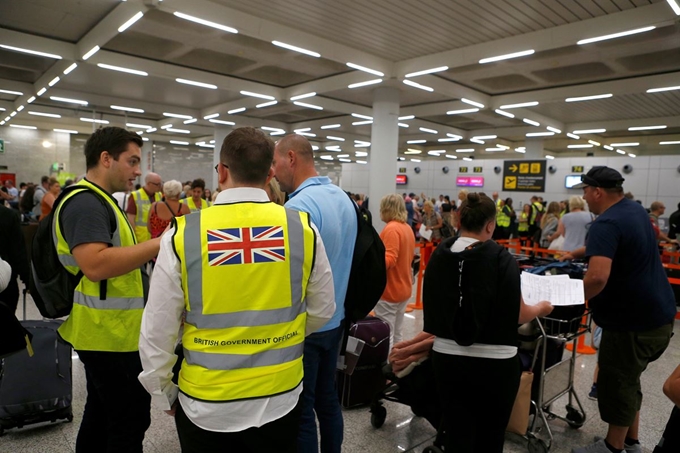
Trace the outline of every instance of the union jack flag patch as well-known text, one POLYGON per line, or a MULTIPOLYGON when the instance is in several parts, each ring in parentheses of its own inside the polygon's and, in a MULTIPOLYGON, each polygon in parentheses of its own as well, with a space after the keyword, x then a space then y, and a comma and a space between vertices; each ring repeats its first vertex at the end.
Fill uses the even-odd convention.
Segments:
POLYGON ((210 266, 218 266, 236 264, 246 264, 276 262, 285 262, 285 246, 283 226, 266 226, 264 227, 250 227, 207 230, 208 250, 208 260, 210 266))

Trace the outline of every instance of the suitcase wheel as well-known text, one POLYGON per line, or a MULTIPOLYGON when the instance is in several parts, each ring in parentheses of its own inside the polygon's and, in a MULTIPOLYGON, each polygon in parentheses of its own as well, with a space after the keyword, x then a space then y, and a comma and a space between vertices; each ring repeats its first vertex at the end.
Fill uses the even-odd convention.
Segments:
POLYGON ((375 428, 379 428, 383 426, 386 419, 387 412, 385 406, 379 405, 371 409, 371 425, 375 428))

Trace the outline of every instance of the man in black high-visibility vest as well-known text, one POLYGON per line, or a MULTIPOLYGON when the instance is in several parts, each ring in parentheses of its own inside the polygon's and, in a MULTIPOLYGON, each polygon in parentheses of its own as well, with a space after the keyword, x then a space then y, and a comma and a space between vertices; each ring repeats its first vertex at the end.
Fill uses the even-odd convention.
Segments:
POLYGON ((271 202, 263 189, 273 177, 272 166, 274 143, 258 129, 246 127, 234 130, 225 138, 216 169, 221 190, 212 208, 179 218, 163 237, 142 324, 140 354, 144 370, 138 378, 150 394, 155 405, 174 416, 183 452, 295 452, 301 409, 299 402, 303 372, 302 356, 305 336, 322 327, 333 315, 335 308, 332 274, 320 236, 306 213, 291 210, 271 202), (176 357, 174 351, 182 316, 186 312, 182 341, 184 355, 177 386, 171 380, 176 357))

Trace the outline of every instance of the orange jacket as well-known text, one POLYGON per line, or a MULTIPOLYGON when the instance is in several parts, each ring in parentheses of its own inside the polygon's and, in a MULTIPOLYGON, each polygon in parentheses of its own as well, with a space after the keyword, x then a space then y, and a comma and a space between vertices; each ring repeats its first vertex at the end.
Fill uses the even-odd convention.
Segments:
POLYGON ((412 261, 414 256, 415 240, 412 229, 404 223, 396 221, 390 221, 380 234, 386 250, 385 256, 387 271, 387 284, 381 299, 390 302, 403 302, 409 299, 412 293, 412 261))

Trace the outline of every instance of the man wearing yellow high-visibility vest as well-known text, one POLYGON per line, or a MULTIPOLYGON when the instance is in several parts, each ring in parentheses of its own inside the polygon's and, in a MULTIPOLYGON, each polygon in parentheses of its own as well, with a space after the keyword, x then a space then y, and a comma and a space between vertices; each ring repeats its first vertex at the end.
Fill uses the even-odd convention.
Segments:
POLYGON ((126 211, 131 225, 133 226, 138 242, 145 242, 151 238, 147 225, 151 206, 154 202, 161 201, 162 197, 160 192, 162 188, 162 180, 158 174, 151 172, 145 176, 145 185, 138 190, 131 192, 126 211))
POLYGON ((83 275, 75 290, 73 308, 68 318, 59 329, 60 336, 73 346, 85 368, 87 395, 83 417, 76 443, 76 452, 142 452, 143 435, 150 424, 150 398, 136 378, 142 368, 138 352, 138 341, 149 278, 141 267, 158 253, 160 238, 139 244, 126 217, 111 194, 132 189, 135 180, 140 174, 142 140, 137 134, 115 127, 107 127, 94 132, 85 144, 86 177, 78 183, 83 189, 72 192, 58 205, 53 226, 59 260, 70 273, 83 275))
POLYGON ((211 203, 202 198, 205 190, 205 181, 199 178, 192 181, 191 186, 191 192, 187 194, 187 198, 180 200, 180 202, 187 205, 192 213, 200 210, 205 209, 211 205, 211 203))
POLYGON ((174 415, 182 451, 186 453, 235 451, 242 452, 295 452, 301 409, 299 398, 302 391, 303 366, 302 359, 305 336, 322 327, 333 315, 335 308, 332 274, 322 241, 308 214, 288 209, 271 202, 263 189, 273 176, 272 166, 274 143, 257 128, 244 127, 233 130, 224 140, 216 170, 221 191, 210 209, 178 218, 163 238, 143 319, 139 347, 144 371, 138 376, 156 406, 174 415), (182 316, 186 312, 182 341, 184 356, 178 378, 178 387, 171 381, 176 357, 174 351, 182 316))

